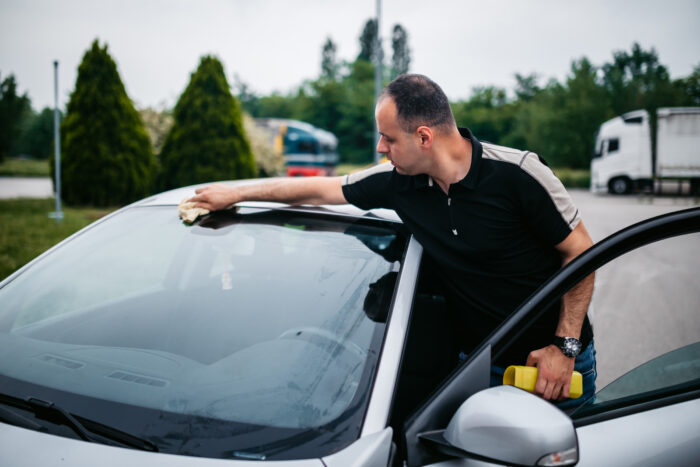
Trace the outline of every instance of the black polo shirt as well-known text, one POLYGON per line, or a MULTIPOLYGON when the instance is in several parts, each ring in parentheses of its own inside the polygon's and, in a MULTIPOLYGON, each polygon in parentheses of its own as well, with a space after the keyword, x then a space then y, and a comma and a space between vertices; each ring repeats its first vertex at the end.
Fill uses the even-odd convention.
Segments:
MULTIPOLYGON (((554 246, 566 238, 580 220, 578 211, 561 183, 536 154, 479 142, 468 129, 460 129, 460 134, 472 143, 472 163, 465 178, 450 186, 447 195, 428 175, 402 176, 388 163, 346 176, 343 181, 343 192, 347 201, 363 209, 386 208, 394 209, 438 266, 437 271, 445 287, 447 298, 464 323, 465 351, 476 345, 510 314, 549 277, 561 267, 561 256, 554 246)), ((508 364, 524 364, 528 353, 551 343, 559 318, 558 306, 546 312, 508 353, 503 359, 508 364)), ((581 336, 585 346, 591 340, 592 332, 587 318, 581 336)))

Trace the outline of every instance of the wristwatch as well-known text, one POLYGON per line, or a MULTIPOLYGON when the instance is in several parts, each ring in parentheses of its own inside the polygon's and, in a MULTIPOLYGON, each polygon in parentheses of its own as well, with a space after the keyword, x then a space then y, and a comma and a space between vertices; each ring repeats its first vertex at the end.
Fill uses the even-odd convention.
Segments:
POLYGON ((560 349, 565 356, 572 358, 578 356, 582 349, 582 344, 580 340, 576 338, 572 337, 565 337, 555 336, 552 343, 560 349))

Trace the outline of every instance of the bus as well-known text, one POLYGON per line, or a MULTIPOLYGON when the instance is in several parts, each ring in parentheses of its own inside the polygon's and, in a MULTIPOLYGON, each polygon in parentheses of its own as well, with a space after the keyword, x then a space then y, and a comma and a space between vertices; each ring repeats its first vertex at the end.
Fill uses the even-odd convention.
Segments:
POLYGON ((338 140, 332 133, 302 121, 287 119, 265 118, 255 119, 256 124, 268 130, 275 150, 284 157, 286 176, 321 176, 334 175, 339 158, 337 150, 338 140))

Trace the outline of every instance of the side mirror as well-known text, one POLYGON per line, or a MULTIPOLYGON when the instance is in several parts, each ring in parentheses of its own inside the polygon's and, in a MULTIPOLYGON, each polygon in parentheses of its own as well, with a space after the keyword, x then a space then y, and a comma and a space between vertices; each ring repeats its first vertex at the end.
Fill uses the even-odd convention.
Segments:
POLYGON ((497 386, 478 392, 465 401, 456 412, 443 434, 444 438, 450 445, 474 456, 507 464, 552 466, 557 465, 575 465, 578 461, 578 446, 576 433, 571 419, 557 408, 548 402, 523 390, 510 386, 497 386))

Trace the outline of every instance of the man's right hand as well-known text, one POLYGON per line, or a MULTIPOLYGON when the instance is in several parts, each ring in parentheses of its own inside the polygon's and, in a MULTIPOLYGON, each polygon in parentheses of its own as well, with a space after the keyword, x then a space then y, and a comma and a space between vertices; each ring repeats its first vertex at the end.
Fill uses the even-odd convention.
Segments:
POLYGON ((189 200, 196 203, 195 207, 199 207, 213 211, 220 210, 232 207, 242 199, 237 188, 228 186, 221 184, 214 183, 203 188, 195 189, 196 195, 189 200))

